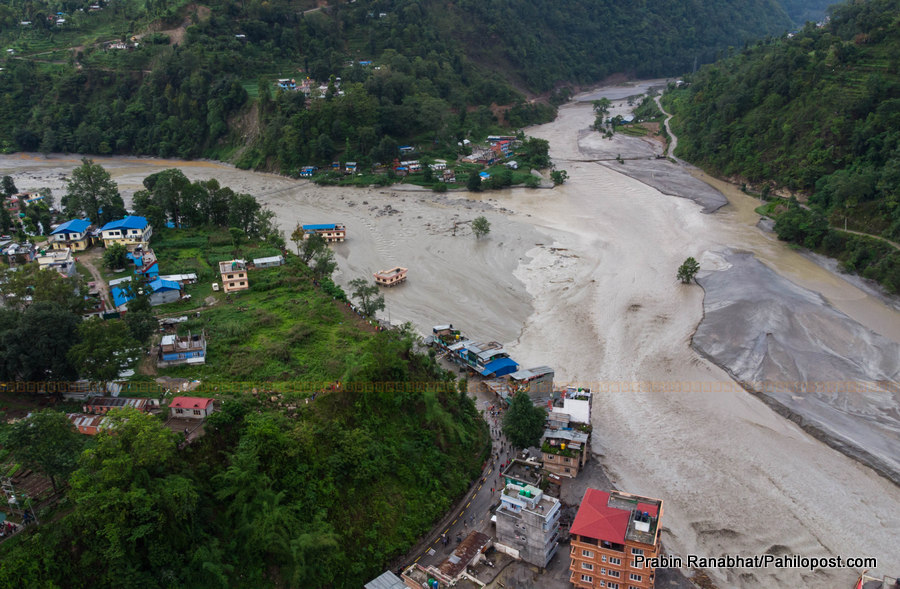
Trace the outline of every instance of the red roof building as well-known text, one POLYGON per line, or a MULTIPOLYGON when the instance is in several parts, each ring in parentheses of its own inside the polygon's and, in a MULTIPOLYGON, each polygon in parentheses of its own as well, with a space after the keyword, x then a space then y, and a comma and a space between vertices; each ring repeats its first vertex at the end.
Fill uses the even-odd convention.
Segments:
POLYGON ((184 397, 180 396, 172 399, 169 405, 170 413, 171 417, 186 418, 205 419, 215 410, 214 405, 214 399, 197 397, 184 397))
POLYGON ((610 493, 589 488, 586 492, 570 530, 571 539, 570 558, 570 580, 575 587, 586 589, 600 587, 611 589, 648 589, 653 587, 656 570, 643 565, 643 560, 657 557, 659 553, 659 524, 662 514, 662 501, 615 491, 610 493))

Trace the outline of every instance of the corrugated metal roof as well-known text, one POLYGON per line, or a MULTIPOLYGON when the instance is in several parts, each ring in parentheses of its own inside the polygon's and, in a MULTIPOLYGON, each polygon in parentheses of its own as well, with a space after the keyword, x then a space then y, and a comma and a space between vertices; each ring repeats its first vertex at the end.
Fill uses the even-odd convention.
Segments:
POLYGON ((73 219, 59 225, 51 234, 52 235, 63 233, 83 233, 91 224, 90 220, 84 219, 73 219))
POLYGON ((311 224, 309 225, 302 225, 303 230, 307 231, 328 230, 335 230, 335 224, 311 224))
POLYGON ((253 264, 256 265, 272 263, 279 262, 283 262, 284 260, 283 256, 279 255, 278 256, 274 256, 262 258, 253 259, 253 264))
POLYGON ((145 217, 137 216, 127 216, 122 219, 109 222, 100 229, 104 231, 116 229, 137 229, 141 230, 147 227, 148 223, 145 217))
POLYGON ((365 589, 406 589, 406 586, 402 580, 393 573, 389 571, 387 571, 364 586, 365 589))

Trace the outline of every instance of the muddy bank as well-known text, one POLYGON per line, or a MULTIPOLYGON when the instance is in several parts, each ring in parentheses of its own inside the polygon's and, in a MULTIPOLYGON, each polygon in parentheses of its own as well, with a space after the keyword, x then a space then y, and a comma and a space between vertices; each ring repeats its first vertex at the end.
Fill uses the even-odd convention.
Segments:
POLYGON ((760 396, 770 405, 834 448, 866 464, 900 485, 900 345, 869 330, 831 306, 818 294, 789 282, 747 253, 726 252, 722 256, 728 268, 707 273, 697 280, 704 289, 704 316, 692 340, 693 347, 732 375, 749 390, 760 396))

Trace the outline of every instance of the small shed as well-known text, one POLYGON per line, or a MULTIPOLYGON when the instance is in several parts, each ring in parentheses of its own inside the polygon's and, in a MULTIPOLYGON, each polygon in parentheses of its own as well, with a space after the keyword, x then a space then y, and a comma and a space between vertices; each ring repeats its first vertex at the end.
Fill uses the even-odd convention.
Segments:
POLYGON ((280 266, 284 264, 284 256, 280 255, 262 258, 257 258, 252 260, 253 265, 255 269, 270 268, 280 266))
POLYGON ((151 291, 150 298, 150 305, 154 306, 176 301, 181 298, 181 284, 172 281, 164 280, 158 278, 147 284, 151 291))
POLYGON ((214 399, 197 397, 187 397, 179 396, 173 398, 169 405, 170 413, 171 417, 179 418, 204 419, 214 412, 214 399))

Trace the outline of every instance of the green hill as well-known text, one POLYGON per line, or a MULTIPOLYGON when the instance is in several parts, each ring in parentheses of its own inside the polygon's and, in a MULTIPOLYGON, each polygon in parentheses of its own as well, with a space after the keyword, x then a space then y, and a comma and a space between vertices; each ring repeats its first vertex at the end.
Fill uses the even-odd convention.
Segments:
POLYGON ((134 153, 187 158, 203 156, 236 161, 239 165, 295 173, 299 166, 340 158, 368 163, 396 157, 399 142, 455 156, 458 138, 549 120, 554 114, 551 106, 525 98, 568 84, 590 84, 618 71, 637 76, 669 75, 714 59, 718 52, 790 28, 792 22, 778 0, 648 0, 637 5, 607 0, 514 0, 440 2, 436 0, 362 0, 315 9, 315 1, 214 0, 201 4, 181 0, 68 2, 61 11, 55 2, 37 1, 0 7, 0 44, 8 50, 0 78, 0 146, 3 150, 62 151, 89 153, 134 153), (324 86, 324 98, 307 101, 301 92, 276 90, 274 83, 280 77, 324 86))
POLYGON ((900 259, 895 248, 882 241, 870 240, 827 229, 830 225, 900 241, 900 101, 900 3, 896 0, 874 0, 834 7, 831 22, 820 28, 810 24, 793 37, 756 45, 687 77, 689 87, 669 93, 666 99, 676 112, 675 130, 679 137, 679 156, 726 176, 742 177, 768 195, 773 188, 785 188, 808 202, 808 208, 797 205, 775 210, 791 213, 780 216, 776 228, 782 237, 840 258, 847 268, 883 282, 891 291, 900 291, 900 259))

